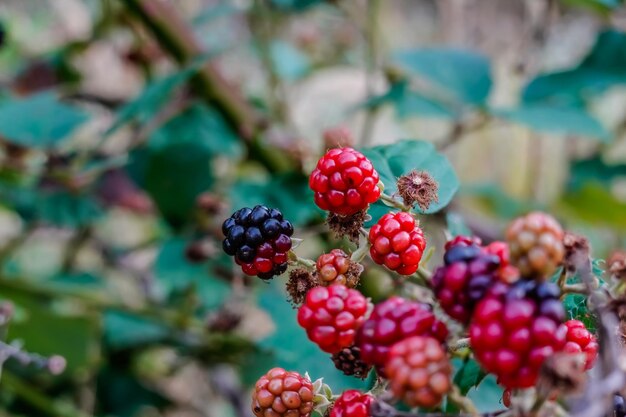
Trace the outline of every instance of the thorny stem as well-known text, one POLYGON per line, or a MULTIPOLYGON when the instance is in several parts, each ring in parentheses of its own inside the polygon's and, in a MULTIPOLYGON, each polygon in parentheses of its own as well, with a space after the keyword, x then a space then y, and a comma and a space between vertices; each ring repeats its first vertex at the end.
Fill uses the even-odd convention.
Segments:
POLYGON ((462 349, 469 348, 470 348, 470 338, 463 338, 458 340, 457 340, 455 344, 449 346, 448 349, 451 352, 455 352, 462 349))
POLYGON ((289 260, 296 264, 300 265, 310 270, 311 270, 315 269, 315 265, 316 265, 315 261, 308 259, 299 257, 295 252, 291 251, 289 253, 289 260))

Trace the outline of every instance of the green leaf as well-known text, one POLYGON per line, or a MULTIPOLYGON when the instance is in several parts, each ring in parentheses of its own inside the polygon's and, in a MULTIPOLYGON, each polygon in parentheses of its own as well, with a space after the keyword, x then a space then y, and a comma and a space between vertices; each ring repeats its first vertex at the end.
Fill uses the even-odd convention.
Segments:
POLYGON ((407 81, 401 81, 395 83, 390 86, 388 91, 381 95, 373 97, 367 100, 362 107, 371 108, 380 106, 386 104, 394 105, 396 113, 400 119, 415 117, 453 118, 459 115, 446 105, 434 99, 430 98, 410 89, 407 81))
POLYGON ((24 98, 7 100, 0 103, 0 136, 12 143, 23 146, 44 149, 49 149, 54 147, 69 136, 76 128, 88 120, 87 114, 81 110, 60 102, 57 96, 51 92, 45 92, 24 98))
POLYGON ((307 177, 299 174, 285 174, 272 177, 268 182, 255 182, 247 180, 239 181, 233 186, 230 194, 233 207, 252 207, 258 204, 262 204, 279 209, 287 219, 295 225, 303 225, 317 218, 321 218, 323 213, 313 202, 313 192, 309 189, 307 177))
POLYGON ((503 392, 503 389, 497 384, 496 379, 493 375, 487 375, 478 387, 471 389, 467 395, 474 403, 480 412, 485 413, 499 411, 505 409, 505 408, 501 400, 503 392))
POLYGON ((194 65, 183 70, 154 81, 149 84, 136 98, 125 105, 118 111, 117 118, 113 125, 106 133, 111 134, 122 126, 133 120, 137 120, 140 123, 144 123, 150 120, 170 98, 175 88, 176 88, 185 82, 194 74, 197 69, 194 65))
POLYGON ((525 87, 522 97, 524 102, 550 101, 554 103, 567 104, 581 104, 588 95, 601 92, 612 85, 626 83, 626 34, 613 29, 600 32, 593 47, 589 53, 577 67, 569 70, 541 75, 534 79, 525 87))
POLYGON ((92 315, 83 312, 78 314, 62 313, 53 308, 49 298, 35 295, 27 289, 15 288, 10 285, 0 285, 2 298, 10 300, 15 304, 16 311, 23 311, 24 314, 12 321, 8 329, 8 340, 18 339, 22 341, 26 350, 48 356, 56 354, 64 356, 67 361, 67 374, 90 371, 98 360, 100 352, 99 340, 101 331, 97 318, 92 315))
POLYGON ((309 58, 294 46, 284 41, 275 41, 270 46, 270 56, 272 60, 274 68, 279 77, 285 80, 293 81, 303 77, 309 72, 311 65, 309 58))
POLYGON ((143 415, 146 410, 153 410, 162 408, 169 404, 169 401, 157 392, 150 389, 143 385, 136 379, 125 369, 117 369, 110 365, 105 367, 98 376, 97 383, 98 387, 107 387, 107 389, 96 389, 97 403, 100 409, 98 415, 106 416, 127 417, 135 417, 143 415))
POLYGON ((349 388, 362 389, 367 387, 367 382, 351 377, 346 376, 336 369, 329 355, 321 351, 318 346, 309 340, 303 328, 298 325, 296 317, 297 313, 286 300, 287 295, 281 287, 285 287, 275 280, 269 285, 265 286, 259 294, 259 306, 269 313, 276 326, 275 332, 259 343, 259 346, 267 351, 263 361, 258 360, 253 364, 254 368, 244 370, 253 381, 273 366, 278 366, 302 373, 308 372, 313 380, 323 377, 325 383, 332 387, 335 394, 349 388))
POLYGON ((471 230, 467 226, 464 221, 461 215, 455 212, 448 211, 446 214, 446 220, 447 228, 452 237, 455 237, 460 235, 467 236, 471 236, 472 234, 471 230))
POLYGON ((102 216, 103 212, 102 208, 96 200, 90 194, 74 194, 63 191, 59 191, 39 196, 37 210, 36 208, 37 217, 42 221, 61 227, 66 227, 71 228, 90 225, 102 216))
POLYGON ((561 0, 567 5, 583 7, 591 9, 601 13, 607 13, 623 4, 623 0, 561 0))
POLYGON ((113 310, 109 310, 104 312, 104 340, 108 347, 115 349, 125 349, 142 345, 146 345, 163 341, 170 335, 170 330, 162 324, 154 320, 126 312, 113 310))
POLYGON ((239 138, 219 113, 201 104, 195 104, 170 120, 154 132, 150 138, 150 148, 154 149, 176 143, 186 143, 203 145, 207 151, 216 154, 223 154, 232 157, 239 157, 242 153, 242 147, 239 138))
POLYGON ((618 200, 606 189, 597 183, 589 183, 576 190, 566 193, 555 208, 561 216, 566 217, 575 222, 582 222, 597 226, 602 226, 622 231, 626 230, 626 204, 618 200))
MULTIPOLYGON (((469 358, 465 361, 458 359, 453 359, 452 362, 456 370, 455 375, 452 382, 460 389, 461 395, 465 396, 472 389, 478 387, 487 375, 487 373, 483 371, 478 363, 473 359, 469 358)), ((459 411, 457 406, 448 400, 445 411, 449 413, 459 411)))
POLYGON ((608 188, 614 180, 626 178, 626 164, 620 164, 612 165, 606 164, 599 155, 584 160, 572 161, 570 168, 570 177, 568 187, 572 190, 576 190, 583 186, 589 182, 596 182, 608 188))
MULTIPOLYGON (((221 280, 215 276, 214 269, 219 266, 219 260, 197 264, 190 263, 185 256, 185 249, 188 242, 182 239, 176 238, 164 242, 157 256, 154 268, 155 278, 159 283, 167 296, 184 291, 191 287, 195 288, 205 309, 210 309, 218 307, 227 299, 230 293, 230 287, 227 282, 221 280)), ((226 261, 228 266, 232 265, 230 258, 226 261)))
POLYGON ((487 208, 491 210, 499 216, 505 218, 511 218, 522 215, 534 209, 540 209, 542 208, 531 202, 514 198, 507 194, 497 185, 489 183, 464 185, 461 190, 460 194, 479 198, 483 200, 487 208))
POLYGON ((305 10, 312 6, 323 2, 323 0, 271 0, 272 5, 280 9, 287 11, 297 12, 305 10))
POLYGON ((494 110, 494 114, 507 120, 527 126, 533 130, 541 132, 587 137, 597 139, 604 142, 608 142, 612 139, 610 133, 601 125, 599 121, 592 116, 583 109, 572 107, 560 107, 541 104, 534 104, 520 107, 516 109, 501 110, 494 110))
POLYGON ((139 159, 133 163, 145 164, 143 168, 144 188, 148 192, 167 221, 174 226, 178 227, 188 223, 191 219, 197 196, 211 187, 213 183, 212 159, 213 153, 203 143, 194 143, 182 142, 180 143, 171 143, 156 149, 149 149, 144 153, 139 153, 134 156, 139 159))
POLYGON ((400 52, 395 55, 396 62, 404 69, 415 73, 429 81, 439 88, 448 93, 458 101, 468 104, 477 105, 484 104, 489 94, 492 85, 492 81, 489 61, 484 56, 468 50, 441 48, 437 49, 427 48, 423 49, 400 52))
MULTIPOLYGON (((439 186, 439 201, 433 204, 423 213, 435 213, 450 203, 459 186, 459 181, 453 168, 447 158, 436 150, 433 144, 425 141, 415 140, 401 140, 392 144, 363 149, 364 155, 368 157, 380 175, 381 180, 385 186, 385 194, 392 195, 397 192, 396 182, 398 177, 408 173, 412 170, 426 171, 436 180, 439 186)), ((378 202, 374 205, 389 211, 382 203, 378 202)))

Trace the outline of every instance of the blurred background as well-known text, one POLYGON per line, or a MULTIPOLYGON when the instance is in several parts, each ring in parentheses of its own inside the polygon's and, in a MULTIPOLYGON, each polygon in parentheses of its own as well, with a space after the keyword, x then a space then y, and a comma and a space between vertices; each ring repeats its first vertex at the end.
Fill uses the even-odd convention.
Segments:
MULTIPOLYGON (((95 416, 249 416, 249 386, 269 368, 278 365, 323 378, 337 392, 348 387, 368 387, 372 382, 342 376, 298 327, 284 291, 285 276, 267 284, 244 276, 221 251, 221 222, 237 208, 262 203, 277 207, 295 224, 299 255, 313 259, 335 247, 354 249, 349 242, 334 239, 323 224, 325 214, 315 207, 306 179, 322 152, 335 145, 373 146, 405 139, 425 141, 415 166, 425 168, 443 153, 451 165, 442 162, 440 203, 421 221, 434 252, 428 267, 438 264, 445 231, 476 234, 487 242, 501 237, 504 225, 515 216, 536 208, 551 212, 570 229, 587 235, 599 260, 626 244, 626 31, 626 9, 620 0, 328 0, 1 0, 0 11, 0 235, 0 363, 0 415, 84 417, 95 416)), ((383 269, 367 264, 361 290, 376 301, 394 292, 394 281, 383 269)), ((490 379, 471 394, 483 410, 499 409, 501 392, 490 379)))

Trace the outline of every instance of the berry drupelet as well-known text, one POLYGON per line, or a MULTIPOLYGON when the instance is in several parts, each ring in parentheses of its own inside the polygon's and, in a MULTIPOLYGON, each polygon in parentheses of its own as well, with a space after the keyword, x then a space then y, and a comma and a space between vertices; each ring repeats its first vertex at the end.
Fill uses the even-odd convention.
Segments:
POLYGON ((416 224, 415 220, 409 213, 403 212, 385 214, 379 220, 370 230, 369 234, 370 250, 370 254, 374 262, 380 265, 383 265, 401 275, 410 275, 416 272, 426 246, 426 241, 422 231, 416 224))
POLYGON ((281 368, 274 368, 269 371, 256 382, 254 391, 252 395, 252 411, 256 417, 310 417, 314 406, 313 401, 314 395, 312 383, 306 378, 296 372, 289 372, 281 368))
POLYGON ((414 336, 399 342, 392 347, 385 369, 389 380, 391 390, 395 397, 402 399, 409 406, 430 408, 440 404, 444 396, 451 388, 450 376, 452 371, 452 367, 444 349, 439 341, 431 337, 414 336))
POLYGON ((279 210, 258 205, 253 208, 241 208, 223 222, 222 229, 224 235, 223 248, 228 255, 235 257, 235 261, 247 275, 256 276, 266 280, 285 272, 287 268, 288 253, 292 246, 291 237, 293 233, 293 227, 289 221, 285 219, 279 210))
POLYGON ((585 326, 580 320, 570 320, 565 323, 567 330, 566 343, 564 349, 565 352, 585 355, 585 369, 588 370, 592 368, 598 353, 599 346, 596 338, 585 326))
POLYGON ((349 257, 345 252, 340 249, 334 249, 327 253, 320 255, 316 262, 316 268, 317 274, 320 280, 320 284, 325 286, 333 284, 339 284, 348 285, 348 279, 347 275, 350 268, 351 262, 349 257))
POLYGON ((379 373, 384 374, 384 368, 391 347, 398 342, 412 336, 432 336, 443 344, 448 336, 448 330, 444 323, 436 319, 429 305, 406 300, 402 298, 394 296, 375 306, 371 315, 359 329, 357 333, 356 344, 361 349, 361 360, 376 367, 379 373))
POLYGON ((460 242, 454 245, 446 245, 446 251, 444 257, 444 265, 438 268, 435 272, 432 280, 435 294, 445 312, 453 318, 462 323, 468 323, 475 306, 483 297, 489 288, 498 278, 496 274, 499 268, 500 262, 498 256, 487 253, 480 247, 472 243, 460 242))
POLYGON ((333 354, 338 352, 342 349, 351 346, 354 342, 356 331, 364 321, 368 306, 367 299, 358 291, 340 284, 336 284, 329 287, 315 287, 307 293, 305 302, 298 312, 297 321, 307 332, 307 336, 324 351, 333 354))
POLYGON ((371 405, 375 400, 373 396, 369 394, 361 393, 360 391, 352 389, 343 392, 335 402, 330 413, 330 417, 370 417, 370 409, 371 405))
POLYGON ((477 306, 472 317, 470 329, 470 342, 474 353, 478 361, 485 370, 496 375, 500 384, 506 388, 527 388, 534 385, 544 360, 555 353, 563 350, 566 342, 567 328, 563 323, 565 314, 563 306, 559 299, 560 289, 554 284, 549 282, 523 281, 510 285, 498 282, 491 287, 488 294, 477 306))
POLYGON ((320 208, 342 216, 349 216, 367 208, 370 204, 378 200, 381 192, 378 187, 379 175, 369 160, 361 153, 351 148, 336 148, 328 151, 318 162, 309 179, 309 186, 314 192, 314 201, 320 208))

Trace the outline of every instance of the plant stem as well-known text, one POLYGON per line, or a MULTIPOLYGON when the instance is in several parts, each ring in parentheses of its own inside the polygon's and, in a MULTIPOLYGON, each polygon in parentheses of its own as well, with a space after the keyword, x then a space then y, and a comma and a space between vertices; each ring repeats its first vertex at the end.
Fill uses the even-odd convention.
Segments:
POLYGON ((383 193, 381 193, 380 198, 386 205, 399 209, 403 211, 408 212, 410 211, 410 207, 409 207, 405 205, 401 202, 395 199, 387 194, 383 193))
MULTIPOLYGON (((368 100, 375 95, 374 86, 378 61, 379 32, 378 17, 380 12, 381 4, 381 0, 369 0, 367 6, 367 26, 366 30, 367 46, 366 73, 366 80, 367 96, 368 100)), ((361 146, 367 146, 370 144, 377 114, 379 110, 377 106, 368 108, 365 118, 361 134, 361 146)))

